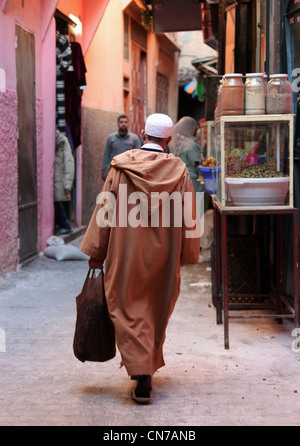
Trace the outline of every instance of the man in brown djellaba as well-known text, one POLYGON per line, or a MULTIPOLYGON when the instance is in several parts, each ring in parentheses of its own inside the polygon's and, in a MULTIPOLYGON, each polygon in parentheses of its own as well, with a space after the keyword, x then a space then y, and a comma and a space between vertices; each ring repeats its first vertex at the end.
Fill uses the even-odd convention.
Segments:
POLYGON ((102 268, 105 260, 104 284, 109 313, 115 329, 117 346, 128 375, 137 381, 136 388, 131 394, 132 399, 139 403, 149 403, 151 399, 152 377, 157 370, 165 365, 163 351, 167 325, 180 292, 180 273, 181 265, 198 263, 200 248, 200 218, 193 186, 186 166, 180 158, 164 152, 164 147, 171 142, 173 125, 171 117, 156 112, 148 117, 142 135, 145 143, 142 147, 127 151, 113 158, 110 170, 98 200, 80 249, 90 257, 89 264, 91 268, 102 268))

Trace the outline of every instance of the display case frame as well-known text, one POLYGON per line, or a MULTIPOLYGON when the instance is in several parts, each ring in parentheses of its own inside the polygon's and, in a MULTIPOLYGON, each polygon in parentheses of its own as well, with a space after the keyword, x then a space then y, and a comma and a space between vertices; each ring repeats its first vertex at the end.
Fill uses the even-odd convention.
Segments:
MULTIPOLYGON (((298 328, 300 324, 300 310, 299 289, 298 212, 297 208, 282 207, 278 209, 265 209, 261 206, 255 210, 248 209, 238 210, 222 209, 219 202, 213 196, 214 228, 214 254, 212 260, 212 269, 214 273, 214 283, 216 314, 216 324, 222 324, 222 311, 224 318, 224 348, 229 350, 229 319, 274 318, 275 320, 290 319, 294 321, 294 328, 298 328), (270 224, 264 225, 264 238, 268 240, 266 256, 263 261, 268 265, 272 264, 274 285, 268 279, 266 291, 255 294, 251 291, 235 295, 241 298, 239 303, 232 303, 230 299, 235 291, 229 290, 230 263, 234 257, 229 251, 229 244, 228 227, 230 223, 226 220, 232 216, 239 217, 251 216, 255 221, 257 216, 264 216, 270 224), (293 260, 291 271, 293 283, 293 292, 291 296, 287 295, 284 288, 283 276, 287 263, 287 256, 285 255, 283 231, 283 217, 288 215, 291 219, 291 230, 293 242, 291 248, 291 253, 293 260), (262 297, 261 303, 245 303, 244 297, 262 297), (270 257, 273 257, 273 262, 270 262, 270 257)), ((242 274, 241 262, 239 260, 239 274, 242 274)), ((246 278, 242 276, 243 283, 248 285, 246 278)), ((251 242, 254 247, 250 249, 255 250, 255 243, 251 242)))
POLYGON ((205 154, 207 158, 211 157, 213 154, 211 143, 212 143, 212 133, 211 135, 212 129, 212 125, 214 121, 203 121, 205 122, 200 122, 199 128, 201 130, 205 128, 207 132, 206 141, 206 154, 205 154))
POLYGON ((211 132, 211 142, 213 155, 220 164, 221 168, 220 173, 216 171, 215 176, 216 192, 213 196, 219 203, 222 209, 235 210, 246 210, 274 209, 293 208, 294 204, 293 189, 293 136, 294 114, 279 114, 277 115, 244 115, 222 116, 213 121, 211 132), (232 203, 228 197, 228 188, 225 183, 226 173, 226 166, 225 162, 226 158, 226 129, 239 125, 246 128, 247 124, 254 126, 276 126, 276 137, 283 137, 280 134, 280 124, 285 129, 285 133, 287 148, 287 161, 289 181, 287 196, 283 204, 277 205, 237 205, 232 203))

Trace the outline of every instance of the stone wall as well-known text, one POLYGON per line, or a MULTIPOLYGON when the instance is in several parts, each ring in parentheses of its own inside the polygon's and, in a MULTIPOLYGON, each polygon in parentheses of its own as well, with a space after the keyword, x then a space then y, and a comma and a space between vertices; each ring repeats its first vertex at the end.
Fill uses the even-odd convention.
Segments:
POLYGON ((82 109, 82 224, 87 225, 90 219, 96 203, 97 196, 101 191, 103 184, 101 169, 107 136, 111 133, 117 130, 117 118, 122 112, 119 113, 84 107, 82 109))
POLYGON ((17 133, 17 95, 15 91, 7 89, 5 93, 0 93, 0 198, 0 216, 1 220, 0 225, 0 275, 4 272, 15 270, 18 264, 18 156, 17 133))

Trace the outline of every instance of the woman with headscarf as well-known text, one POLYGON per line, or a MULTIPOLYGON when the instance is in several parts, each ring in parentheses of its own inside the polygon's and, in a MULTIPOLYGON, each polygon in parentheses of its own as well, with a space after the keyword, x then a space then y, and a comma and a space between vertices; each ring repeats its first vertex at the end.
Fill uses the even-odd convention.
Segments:
POLYGON ((198 123, 193 117, 185 116, 178 121, 174 127, 172 134, 172 140, 169 146, 170 152, 179 157, 186 164, 195 192, 201 192, 204 190, 201 182, 197 181, 199 175, 198 166, 201 162, 201 152, 199 143, 197 141, 196 136, 198 125, 198 123))

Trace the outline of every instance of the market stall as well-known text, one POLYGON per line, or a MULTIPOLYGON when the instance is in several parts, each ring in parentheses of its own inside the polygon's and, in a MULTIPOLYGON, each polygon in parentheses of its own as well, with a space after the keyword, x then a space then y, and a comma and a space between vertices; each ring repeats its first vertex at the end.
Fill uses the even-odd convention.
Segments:
POLYGON ((214 242, 212 260, 213 282, 213 299, 217 312, 217 323, 222 323, 222 309, 224 317, 224 340, 225 348, 229 348, 229 318, 270 317, 280 320, 287 318, 294 320, 294 326, 299 326, 298 257, 298 219, 293 198, 293 129, 294 117, 291 113, 291 91, 286 75, 271 76, 268 84, 264 75, 260 73, 248 73, 245 78, 240 74, 231 74, 225 75, 219 91, 215 117, 211 130, 212 136, 213 163, 210 167, 200 166, 201 171, 210 170, 210 189, 214 210, 214 242), (285 259, 283 242, 283 215, 292 216, 293 250, 293 296, 285 296, 283 288, 283 271, 285 259))

